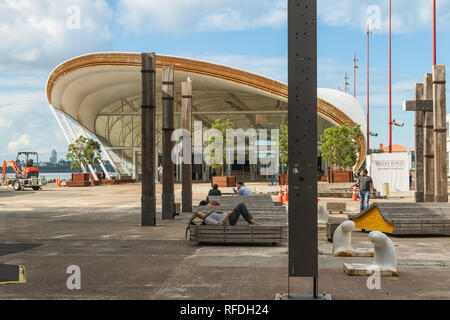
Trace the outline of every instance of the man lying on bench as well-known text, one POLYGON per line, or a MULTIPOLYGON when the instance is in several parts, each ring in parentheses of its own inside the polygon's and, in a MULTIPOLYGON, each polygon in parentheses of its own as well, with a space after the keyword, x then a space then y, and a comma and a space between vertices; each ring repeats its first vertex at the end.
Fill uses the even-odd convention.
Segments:
POLYGON ((253 219, 252 215, 249 212, 245 204, 241 203, 236 206, 234 210, 222 213, 214 212, 210 213, 210 214, 200 211, 195 214, 195 217, 202 219, 206 225, 227 226, 231 225, 232 226, 236 225, 241 215, 249 224, 259 226, 261 225, 253 219))

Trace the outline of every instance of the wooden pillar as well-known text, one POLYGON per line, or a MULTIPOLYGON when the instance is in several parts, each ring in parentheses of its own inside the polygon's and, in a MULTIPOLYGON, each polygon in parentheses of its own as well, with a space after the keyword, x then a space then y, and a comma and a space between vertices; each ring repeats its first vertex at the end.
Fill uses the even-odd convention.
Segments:
MULTIPOLYGON (((424 130, 425 112, 421 111, 416 111, 415 114, 415 170, 416 174, 415 187, 415 202, 424 202, 424 130)), ((417 83, 415 89, 415 97, 416 101, 424 100, 424 85, 417 83)))
MULTIPOLYGON (((425 198, 425 202, 434 202, 435 189, 434 166, 434 135, 433 131, 434 127, 433 112, 426 112, 425 115, 424 140, 424 182, 425 198)), ((424 100, 432 100, 432 74, 426 74, 424 84, 424 100)))
POLYGON ((182 212, 192 212, 192 160, 191 162, 192 154, 192 82, 182 82, 182 128, 187 131, 183 138, 183 154, 182 177, 182 212))
POLYGON ((447 151, 446 128, 446 90, 445 69, 444 65, 433 66, 432 82, 433 80, 433 100, 434 122, 434 137, 435 159, 435 202, 448 202, 447 161, 447 151))
POLYGON ((156 210, 155 187, 155 169, 154 165, 155 157, 155 84, 156 69, 155 66, 156 58, 155 53, 143 53, 142 56, 142 197, 141 201, 142 205, 142 226, 156 226, 156 210))
POLYGON ((175 205, 174 184, 174 165, 172 161, 171 155, 174 145, 171 138, 174 130, 174 67, 163 67, 162 84, 162 96, 163 118, 163 130, 162 134, 163 148, 163 172, 162 181, 163 185, 162 196, 162 219, 167 220, 174 219, 176 211, 175 205))

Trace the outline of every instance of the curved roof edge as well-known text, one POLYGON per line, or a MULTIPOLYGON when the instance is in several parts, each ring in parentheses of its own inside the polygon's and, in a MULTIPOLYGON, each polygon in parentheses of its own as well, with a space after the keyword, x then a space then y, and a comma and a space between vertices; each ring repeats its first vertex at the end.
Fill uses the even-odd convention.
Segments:
MULTIPOLYGON (((164 66, 173 66, 176 71, 189 72, 195 74, 203 75, 225 80, 238 84, 246 86, 277 96, 282 99, 288 100, 288 85, 284 83, 253 73, 213 63, 192 59, 162 55, 156 55, 156 67, 161 68, 164 66)), ((141 67, 141 53, 109 52, 100 52, 79 56, 64 62, 60 64, 53 70, 48 79, 46 87, 46 92, 48 103, 52 104, 51 97, 51 93, 54 86, 57 81, 66 74, 80 69, 98 66, 120 66, 141 67)), ((347 121, 361 125, 361 128, 365 126, 364 114, 361 106, 357 100, 350 95, 336 90, 328 89, 318 89, 318 113, 328 119, 340 126, 347 121)), ((361 147, 359 158, 359 162, 356 167, 360 168, 365 160, 366 152, 366 140, 364 137, 359 143, 361 147)), ((365 138, 365 131, 361 130, 365 138)))

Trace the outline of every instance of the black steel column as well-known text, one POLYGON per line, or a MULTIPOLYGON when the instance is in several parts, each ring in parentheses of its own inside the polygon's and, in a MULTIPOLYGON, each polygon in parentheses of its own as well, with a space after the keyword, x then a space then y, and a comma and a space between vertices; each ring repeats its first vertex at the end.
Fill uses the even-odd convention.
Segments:
POLYGON ((288 104, 289 110, 289 277, 310 277, 314 278, 315 295, 317 292, 318 263, 317 212, 317 174, 318 170, 317 153, 318 144, 317 129, 317 5, 316 0, 289 0, 288 4, 289 76, 289 100, 288 104))
POLYGON ((143 53, 142 56, 142 201, 142 226, 156 226, 156 210, 155 187, 155 168, 154 164, 155 160, 155 83, 156 70, 155 65, 156 57, 154 53, 143 53))
POLYGON ((174 165, 171 158, 171 155, 174 144, 171 138, 174 131, 174 67, 163 67, 162 86, 163 121, 163 172, 162 181, 163 185, 162 200, 162 219, 174 219, 176 210, 174 200, 174 165))

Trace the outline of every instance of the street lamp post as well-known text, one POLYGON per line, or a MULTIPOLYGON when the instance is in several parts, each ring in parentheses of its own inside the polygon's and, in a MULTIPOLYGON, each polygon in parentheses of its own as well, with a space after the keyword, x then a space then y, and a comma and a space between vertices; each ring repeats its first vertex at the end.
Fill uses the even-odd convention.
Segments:
POLYGON ((370 62, 369 64, 370 54, 370 35, 372 35, 372 33, 370 30, 369 25, 367 25, 367 149, 369 153, 370 151, 370 90, 370 78, 369 74, 370 70, 369 71, 370 62))
POLYGON ((437 42, 436 31, 437 33, 436 24, 436 0, 433 0, 433 66, 436 66, 437 62, 437 42))
POLYGON ((391 33, 392 17, 391 6, 392 2, 393 1, 389 0, 389 153, 392 153, 392 100, 392 57, 391 38, 391 33))
POLYGON ((356 71, 358 68, 357 64, 358 60, 356 57, 356 52, 354 55, 354 98, 356 98, 356 71))

